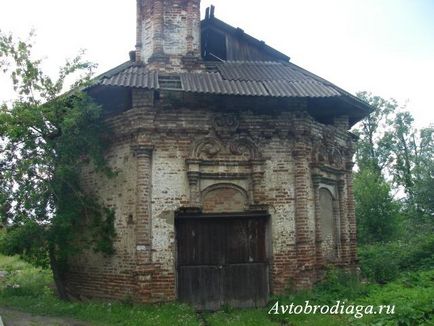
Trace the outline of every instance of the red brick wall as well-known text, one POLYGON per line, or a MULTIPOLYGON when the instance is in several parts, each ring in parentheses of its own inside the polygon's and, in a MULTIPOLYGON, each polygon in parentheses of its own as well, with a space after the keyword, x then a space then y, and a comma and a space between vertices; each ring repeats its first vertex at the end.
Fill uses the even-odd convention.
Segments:
POLYGON ((212 212, 216 213, 233 212, 241 212, 246 210, 248 206, 246 197, 243 193, 236 189, 228 187, 224 187, 220 188, 214 189, 203 195, 202 206, 202 211, 205 213, 212 212))
POLYGON ((321 236, 318 207, 317 189, 320 182, 326 182, 339 193, 337 211, 341 233, 340 254, 334 264, 353 267, 356 262, 355 220, 350 167, 351 151, 346 151, 350 138, 343 129, 318 123, 305 113, 295 114, 289 110, 305 111, 306 103, 298 101, 286 112, 269 113, 248 111, 237 112, 239 123, 233 131, 215 130, 214 118, 223 113, 202 107, 200 103, 191 108, 165 106, 161 103, 151 106, 154 100, 150 93, 135 91, 133 95, 134 108, 110 120, 117 141, 108 156, 111 165, 119 171, 118 177, 107 179, 93 173, 91 166, 83 175, 83 182, 87 189, 97 194, 101 201, 115 210, 117 237, 115 242, 116 254, 112 257, 104 257, 88 251, 71 260, 71 270, 68 276, 68 284, 72 293, 85 296, 122 299, 129 296, 140 302, 154 302, 176 299, 176 280, 175 213, 179 208, 191 207, 193 194, 201 195, 199 203, 204 212, 220 212, 237 211, 260 206, 267 209, 270 215, 269 232, 270 285, 273 293, 280 294, 289 289, 311 287, 321 274, 325 264, 320 258, 321 236), (206 155, 198 161, 191 161, 194 145, 204 137, 213 137, 220 142, 220 150, 204 147, 206 155), (347 154, 342 158, 346 164, 319 161, 315 151, 336 148, 347 154), (259 156, 251 161, 252 149, 232 149, 231 142, 246 138, 255 146, 259 156), (195 181, 188 167, 197 169, 195 181), (190 191, 193 186, 198 188, 196 192, 190 191), (314 183, 314 175, 318 176, 314 183))

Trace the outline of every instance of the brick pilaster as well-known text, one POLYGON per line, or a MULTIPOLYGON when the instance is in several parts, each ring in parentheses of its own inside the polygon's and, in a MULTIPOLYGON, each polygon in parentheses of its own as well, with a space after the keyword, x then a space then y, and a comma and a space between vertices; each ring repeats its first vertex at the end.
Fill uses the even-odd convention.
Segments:
POLYGON ((137 286, 136 295, 142 300, 149 300, 152 294, 152 289, 151 285, 153 268, 151 260, 151 223, 151 194, 152 188, 151 184, 152 168, 152 147, 144 145, 134 145, 132 147, 136 160, 136 179, 136 210, 135 223, 136 245, 136 267, 135 269, 137 286))
POLYGON ((262 185, 264 173, 264 162, 259 160, 254 160, 256 161, 252 161, 252 194, 253 204, 256 205, 264 204, 265 199, 265 195, 263 192, 263 185, 262 185))
POLYGON ((296 245, 297 265, 298 275, 296 278, 296 288, 305 288, 311 286, 314 278, 314 272, 316 258, 315 249, 314 236, 311 232, 309 225, 308 206, 308 183, 310 179, 309 164, 309 158, 311 153, 311 149, 306 139, 298 139, 295 143, 293 151, 295 174, 295 223, 296 245))
POLYGON ((348 224, 349 226, 348 220, 348 216, 346 213, 346 205, 344 193, 345 184, 345 180, 339 180, 337 184, 338 196, 339 205, 340 225, 340 233, 341 255, 341 263, 345 264, 349 264, 349 256, 350 246, 349 235, 348 224))
POLYGON ((319 267, 323 266, 324 264, 323 254, 321 249, 322 243, 321 229, 320 220, 320 201, 319 188, 321 177, 320 175, 313 175, 312 179, 313 183, 314 198, 315 218, 315 236, 316 258, 316 266, 319 267))
POLYGON ((357 237, 356 226, 355 207, 353 190, 352 169, 355 163, 351 162, 347 162, 346 165, 347 171, 346 175, 347 191, 347 214, 348 218, 349 238, 350 245, 349 252, 349 260, 351 265, 355 265, 357 262, 357 237))
MULTIPOLYGON (((150 252, 151 238, 151 193, 152 155, 153 147, 141 145, 135 145, 133 148, 136 159, 137 174, 136 195, 136 215, 135 219, 136 231, 136 236, 137 246, 146 246, 150 252)), ((145 252, 149 252, 147 248, 145 252)), ((145 251, 143 250, 138 250, 139 251, 145 251)))

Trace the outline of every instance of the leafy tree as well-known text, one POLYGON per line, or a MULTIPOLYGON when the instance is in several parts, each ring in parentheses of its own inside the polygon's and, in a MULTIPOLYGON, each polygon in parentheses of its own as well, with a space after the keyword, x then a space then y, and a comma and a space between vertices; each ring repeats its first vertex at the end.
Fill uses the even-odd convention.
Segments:
POLYGON ((429 194, 433 180, 434 160, 434 127, 429 127, 418 130, 414 125, 414 119, 410 112, 406 111, 404 107, 400 107, 394 99, 388 100, 363 92, 357 95, 367 102, 374 108, 374 112, 357 126, 354 131, 359 137, 356 158, 357 165, 361 170, 368 168, 380 175, 384 176, 393 183, 393 187, 396 192, 405 192, 404 202, 419 216, 423 213, 434 214, 429 194))
POLYGON ((108 254, 114 251, 111 242, 114 235, 113 213, 98 204, 96 200, 84 192, 80 185, 80 171, 84 165, 92 164, 96 170, 109 176, 111 172, 105 164, 104 152, 110 141, 108 129, 103 123, 101 109, 87 96, 79 90, 90 80, 95 64, 84 61, 81 54, 60 68, 57 78, 53 79, 41 70, 41 60, 32 59, 32 45, 29 41, 15 40, 14 37, 0 32, 0 66, 2 73, 10 77, 17 97, 11 104, 2 104, 0 111, 0 208, 1 220, 7 227, 7 233, 0 244, 0 250, 8 254, 20 254, 38 264, 50 263, 59 294, 63 298, 67 298, 68 294, 64 286, 64 274, 67 269, 68 258, 86 247, 90 247, 108 254), (78 80, 72 84, 71 91, 61 96, 69 80, 74 77, 78 80), (82 232, 84 220, 91 229, 90 237, 83 237, 82 232))
MULTIPOLYGON (((398 112, 390 123, 393 128, 386 132, 384 137, 389 139, 392 160, 390 168, 390 173, 396 186, 402 187, 406 193, 408 204, 416 208, 425 206, 423 198, 421 198, 423 185, 433 181, 432 172, 434 168, 434 129, 430 127, 418 131, 414 126, 414 119, 408 111, 398 112)), ((434 213, 433 209, 430 213, 434 213)))
POLYGON ((391 195, 389 184, 385 181, 381 174, 369 167, 365 167, 355 174, 354 181, 354 191, 356 206, 357 229, 359 242, 362 244, 377 242, 385 242, 393 239, 397 232, 398 219, 399 213, 399 207, 398 203, 394 201, 391 195))
POLYGON ((372 94, 365 92, 360 92, 356 95, 366 102, 369 103, 374 110, 371 114, 361 121, 353 131, 359 138, 357 145, 356 160, 358 166, 361 169, 368 167, 380 174, 390 163, 390 153, 391 149, 389 143, 389 139, 384 137, 382 133, 387 127, 387 124, 390 118, 396 111, 398 107, 398 103, 394 100, 386 100, 378 96, 373 96, 372 94))

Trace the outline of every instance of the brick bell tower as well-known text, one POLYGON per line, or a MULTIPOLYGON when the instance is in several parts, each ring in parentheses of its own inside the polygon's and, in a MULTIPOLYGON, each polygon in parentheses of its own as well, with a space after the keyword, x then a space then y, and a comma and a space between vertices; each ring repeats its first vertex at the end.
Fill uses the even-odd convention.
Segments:
POLYGON ((147 65, 150 70, 157 70, 169 72, 192 70, 200 68, 200 0, 137 0, 137 29, 136 62, 147 65))

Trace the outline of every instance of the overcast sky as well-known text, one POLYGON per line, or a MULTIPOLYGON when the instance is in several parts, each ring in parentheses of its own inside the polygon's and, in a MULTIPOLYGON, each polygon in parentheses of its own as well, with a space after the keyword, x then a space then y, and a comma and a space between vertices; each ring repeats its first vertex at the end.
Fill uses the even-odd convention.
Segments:
MULTIPOLYGON (((408 100, 408 109, 413 112, 419 126, 426 126, 434 121, 434 0, 270 0, 266 1, 244 0, 202 0, 202 17, 207 6, 214 3, 216 17, 246 32, 291 57, 291 61, 353 93, 363 90, 388 98, 393 97, 403 103, 408 100)), ((127 60, 129 51, 135 48, 135 0, 2 0, 0 10, 0 30, 25 37, 33 27, 37 33, 35 49, 36 54, 47 59, 49 70, 54 72, 56 67, 62 64, 65 58, 74 56, 81 49, 87 49, 87 58, 99 64, 98 73, 103 72, 127 60)), ((9 95, 3 81, 0 85, 0 100, 5 100, 9 95)))

